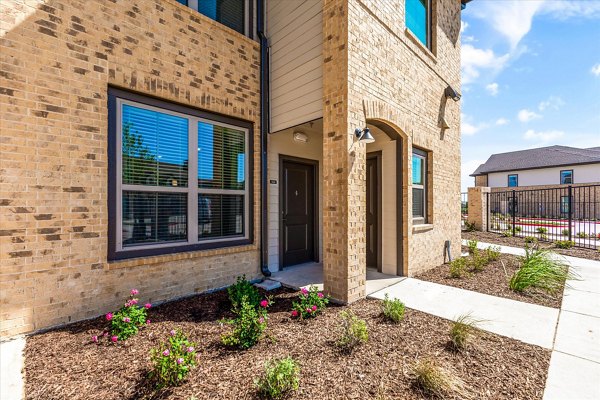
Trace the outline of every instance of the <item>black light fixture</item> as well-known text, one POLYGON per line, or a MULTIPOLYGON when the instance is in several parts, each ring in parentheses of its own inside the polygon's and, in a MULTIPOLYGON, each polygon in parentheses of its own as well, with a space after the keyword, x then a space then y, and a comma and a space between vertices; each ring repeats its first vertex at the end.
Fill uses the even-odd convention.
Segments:
POLYGON ((455 101, 455 102, 460 100, 461 96, 457 91, 450 86, 447 86, 444 93, 447 98, 450 98, 455 101))
POLYGON ((366 144, 375 142, 375 140, 371 134, 369 128, 364 127, 366 128, 362 129, 358 128, 355 129, 355 135, 359 142, 368 143, 366 144))

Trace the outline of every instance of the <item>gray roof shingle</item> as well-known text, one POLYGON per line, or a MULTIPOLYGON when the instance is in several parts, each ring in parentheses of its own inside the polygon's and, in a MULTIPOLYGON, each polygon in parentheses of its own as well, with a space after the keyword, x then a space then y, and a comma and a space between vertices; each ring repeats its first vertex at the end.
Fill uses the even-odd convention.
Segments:
POLYGON ((482 175, 493 172, 498 172, 529 169, 581 164, 600 163, 600 147, 582 149, 571 147, 555 145, 546 147, 497 154, 493 154, 485 163, 480 165, 470 176, 475 176, 482 175))

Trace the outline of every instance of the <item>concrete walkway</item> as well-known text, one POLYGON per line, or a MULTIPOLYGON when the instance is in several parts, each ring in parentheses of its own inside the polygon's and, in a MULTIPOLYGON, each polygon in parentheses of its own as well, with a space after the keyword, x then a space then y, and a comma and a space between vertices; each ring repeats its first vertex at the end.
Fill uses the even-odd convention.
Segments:
POLYGON ((0 400, 21 400, 24 396, 24 385, 22 373, 23 366, 23 352, 25 345, 25 337, 17 337, 8 341, 0 342, 0 400))

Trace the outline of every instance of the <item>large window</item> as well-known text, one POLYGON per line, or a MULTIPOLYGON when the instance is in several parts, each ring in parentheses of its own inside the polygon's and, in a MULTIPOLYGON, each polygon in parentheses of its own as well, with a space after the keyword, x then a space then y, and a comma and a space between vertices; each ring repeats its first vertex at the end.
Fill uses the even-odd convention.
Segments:
POLYGON ((431 0, 405 0, 405 12, 406 26, 419 40, 423 45, 430 49, 431 49, 431 0))
POLYGON ((508 175, 508 187, 518 187, 518 174, 510 174, 512 175, 508 175))
POLYGON ((189 7, 214 20, 219 22, 228 27, 235 30, 241 34, 248 35, 247 29, 248 24, 247 19, 249 12, 249 0, 176 0, 180 3, 189 7))
POLYGON ((427 152, 417 149, 413 149, 412 160, 412 207, 413 221, 416 223, 427 223, 427 152))
POLYGON ((561 170, 560 173, 560 183, 563 184, 573 184, 573 170, 561 170))
POLYGON ((209 115, 199 111, 111 89, 109 109, 114 156, 112 161, 113 171, 111 188, 113 236, 111 254, 113 259, 237 244, 241 241, 249 242, 250 203, 249 164, 249 124, 233 120, 222 122, 228 118, 209 115))

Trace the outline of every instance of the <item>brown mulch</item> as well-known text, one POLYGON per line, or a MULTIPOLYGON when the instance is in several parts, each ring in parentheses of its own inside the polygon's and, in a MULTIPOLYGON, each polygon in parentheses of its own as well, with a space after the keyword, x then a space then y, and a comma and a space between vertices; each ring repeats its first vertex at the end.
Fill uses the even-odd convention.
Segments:
MULTIPOLYGON (((476 240, 483 242, 503 245, 517 247, 525 247, 525 242, 523 237, 505 237, 500 234, 489 232, 482 232, 478 231, 470 232, 462 231, 462 239, 471 240, 476 240)), ((546 248, 563 255, 600 261, 600 250, 588 249, 586 248, 574 247, 570 249, 564 249, 556 248, 553 243, 540 241, 539 244, 540 248, 546 248)))
POLYGON ((414 386, 410 370, 416 359, 430 358, 458 376, 464 383, 465 393, 446 398, 507 399, 541 399, 550 359, 550 351, 512 339, 482 332, 468 352, 457 354, 448 349, 448 333, 451 322, 407 308, 405 319, 398 325, 389 324, 380 318, 380 302, 376 300, 362 300, 349 306, 332 306, 315 319, 303 322, 289 319, 291 301, 297 293, 281 288, 274 295, 275 304, 270 308, 268 334, 257 346, 246 351, 225 349, 219 342, 220 335, 228 329, 219 325, 218 319, 229 316, 225 291, 207 294, 170 303, 151 309, 148 316, 153 322, 127 342, 114 345, 90 343, 90 337, 104 328, 103 318, 80 322, 55 330, 28 337, 25 351, 26 399, 136 399, 145 398, 168 399, 255 399, 257 394, 252 381, 260 375, 265 361, 273 357, 293 356, 301 365, 300 390, 289 398, 296 399, 416 399, 427 397, 414 386), (152 393, 146 377, 150 369, 149 350, 167 337, 169 331, 174 328, 184 330, 200 350, 199 365, 180 387, 152 393), (341 353, 334 345, 339 322, 338 312, 349 308, 368 323, 369 341, 349 354, 341 353))
MULTIPOLYGON (((520 293, 511 290, 508 285, 510 278, 520 266, 519 260, 517 256, 506 254, 501 254, 499 260, 492 262, 484 267, 483 271, 477 272, 473 272, 461 278, 452 278, 449 273, 449 264, 444 264, 427 271, 415 277, 416 278, 436 283, 478 292, 491 295, 554 308, 560 308, 563 294, 563 290, 561 290, 555 295, 551 295, 533 290, 520 293)), ((463 246, 462 251, 464 253, 468 251, 467 247, 463 246)))

